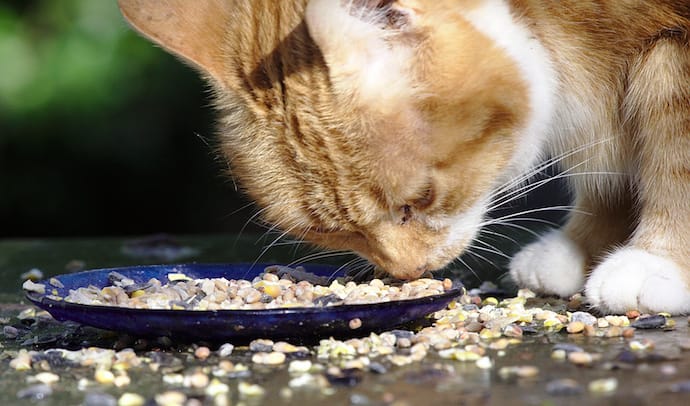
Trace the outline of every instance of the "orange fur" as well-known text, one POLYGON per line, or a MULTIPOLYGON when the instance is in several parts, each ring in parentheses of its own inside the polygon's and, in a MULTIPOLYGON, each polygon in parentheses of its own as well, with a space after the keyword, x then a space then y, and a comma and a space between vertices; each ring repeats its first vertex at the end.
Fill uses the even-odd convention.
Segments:
POLYGON ((602 173, 572 178, 577 206, 592 215, 572 214, 564 232, 586 255, 589 270, 617 245, 627 243, 679 263, 690 285, 690 167, 690 52, 688 48, 690 9, 686 1, 622 1, 470 0, 339 1, 335 0, 264 1, 246 0, 167 1, 119 0, 125 16, 149 38, 199 67, 215 87, 220 118, 220 148, 247 192, 263 209, 264 218, 291 233, 326 247, 353 249, 397 277, 413 278, 428 270, 439 269, 461 253, 475 236, 491 193, 539 158, 538 150, 566 156, 561 163, 576 173, 602 173), (534 89, 540 78, 528 77, 529 56, 522 57, 515 52, 535 52, 530 46, 498 44, 492 34, 497 29, 483 26, 482 9, 508 7, 514 24, 529 33, 523 41, 537 41, 548 56, 543 72, 553 72, 553 98, 541 103, 534 89), (540 110, 554 107, 544 137, 531 139, 540 110))

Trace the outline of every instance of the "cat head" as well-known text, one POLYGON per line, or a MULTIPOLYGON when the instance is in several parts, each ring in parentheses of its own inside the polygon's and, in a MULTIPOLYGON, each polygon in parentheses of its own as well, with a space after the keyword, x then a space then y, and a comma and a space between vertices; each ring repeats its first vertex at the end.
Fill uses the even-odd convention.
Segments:
POLYGON ((482 1, 406 0, 351 0, 271 1, 249 0, 165 1, 120 0, 122 12, 132 25, 150 39, 197 67, 214 86, 220 118, 220 148, 230 163, 232 174, 260 207, 264 218, 291 234, 324 247, 353 250, 398 278, 416 278, 426 271, 441 268, 462 253, 479 230, 493 190, 536 157, 524 155, 522 133, 530 120, 529 85, 514 60, 465 17, 482 1))

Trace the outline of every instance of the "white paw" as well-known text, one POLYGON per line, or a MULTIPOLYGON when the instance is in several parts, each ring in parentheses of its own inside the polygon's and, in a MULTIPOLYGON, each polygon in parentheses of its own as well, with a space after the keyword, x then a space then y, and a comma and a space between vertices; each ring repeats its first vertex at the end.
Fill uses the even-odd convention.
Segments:
POLYGON ((588 302, 602 311, 609 313, 621 313, 635 309, 648 313, 665 312, 676 314, 684 314, 690 312, 690 290, 686 280, 683 276, 683 270, 673 261, 637 248, 623 248, 614 253, 593 270, 586 284, 585 292, 588 302))
POLYGON ((554 230, 543 236, 537 241, 525 247, 513 257, 510 264, 509 271, 514 281, 521 287, 525 287, 539 293, 558 295, 562 297, 568 297, 580 291, 584 283, 584 275, 585 257, 581 249, 577 246, 559 230, 554 230))

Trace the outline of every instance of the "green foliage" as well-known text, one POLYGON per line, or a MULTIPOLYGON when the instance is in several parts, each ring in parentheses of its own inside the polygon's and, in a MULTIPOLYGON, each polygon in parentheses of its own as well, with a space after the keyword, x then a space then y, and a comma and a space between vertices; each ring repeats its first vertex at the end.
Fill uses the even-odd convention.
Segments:
POLYGON ((246 202, 236 196, 222 172, 224 162, 216 160, 205 140, 213 138, 213 118, 204 86, 195 72, 133 32, 122 19, 115 0, 3 0, 0 4, 0 237, 133 234, 163 231, 176 232, 208 232, 240 229, 250 212, 243 218, 228 215, 246 202))
POLYGON ((0 77, 0 111, 15 122, 46 114, 63 113, 76 109, 86 114, 122 103, 128 97, 126 84, 135 79, 142 66, 152 63, 157 54, 155 48, 140 40, 129 30, 121 18, 115 1, 70 0, 36 2, 24 15, 6 5, 0 4, 0 58, 3 62, 3 73, 0 77))

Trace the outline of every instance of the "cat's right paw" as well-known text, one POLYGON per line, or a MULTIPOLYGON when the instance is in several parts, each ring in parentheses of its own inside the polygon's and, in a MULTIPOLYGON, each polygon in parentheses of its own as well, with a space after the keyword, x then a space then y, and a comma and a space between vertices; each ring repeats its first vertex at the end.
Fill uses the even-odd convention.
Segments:
POLYGON ((520 288, 528 288, 538 293, 553 294, 563 297, 568 297, 580 291, 584 284, 584 270, 586 259, 582 250, 559 230, 553 230, 535 242, 528 245, 515 255, 511 261, 508 272, 520 288))
POLYGON ((623 313, 629 310, 636 309, 646 313, 668 312, 674 314, 690 314, 690 290, 685 270, 672 260, 638 248, 628 247, 619 250, 614 253, 593 270, 586 284, 585 295, 592 306, 605 313, 623 313))

